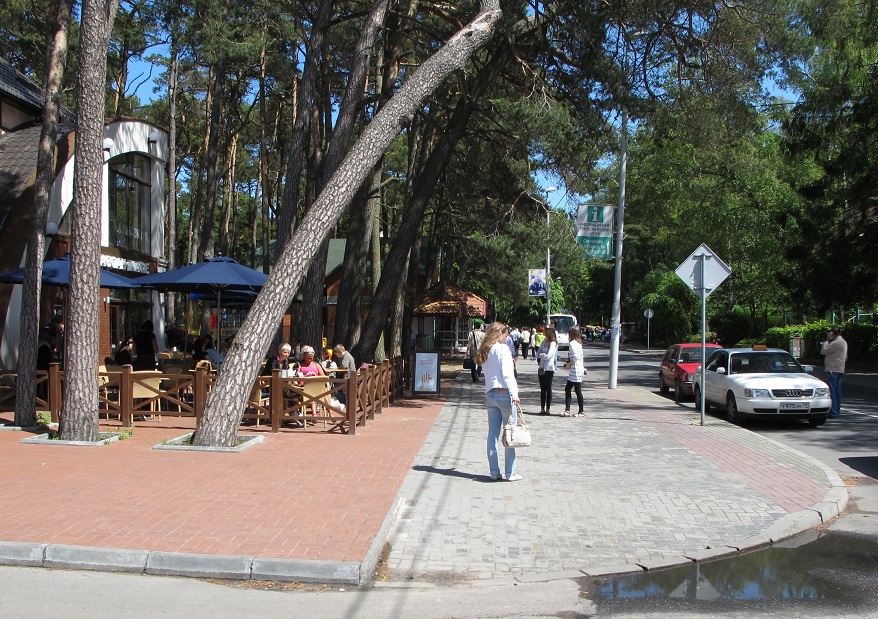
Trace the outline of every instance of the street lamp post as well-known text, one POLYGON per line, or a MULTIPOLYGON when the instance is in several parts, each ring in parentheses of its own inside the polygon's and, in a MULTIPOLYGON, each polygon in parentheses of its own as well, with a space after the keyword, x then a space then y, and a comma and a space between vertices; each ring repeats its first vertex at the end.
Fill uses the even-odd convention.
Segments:
MULTIPOLYGON (((550 318, 551 312, 551 252, 550 229, 550 215, 551 211, 549 205, 544 203, 546 208, 547 228, 547 239, 546 282, 546 291, 547 313, 546 326, 549 326, 551 322, 550 318)), ((554 186, 551 186, 545 189, 547 194, 552 192, 558 189, 554 186)))
POLYGON ((623 107, 621 119, 619 190, 617 213, 617 227, 615 243, 615 254, 614 287, 611 323, 611 335, 610 360, 608 380, 608 389, 617 389, 618 364, 621 329, 621 282, 625 195, 625 191, 627 160, 627 112, 623 107))

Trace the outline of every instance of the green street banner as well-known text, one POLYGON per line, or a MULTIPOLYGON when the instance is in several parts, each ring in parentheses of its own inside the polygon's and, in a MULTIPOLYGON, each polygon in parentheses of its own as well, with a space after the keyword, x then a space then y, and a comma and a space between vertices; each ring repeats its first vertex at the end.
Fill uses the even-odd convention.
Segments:
POLYGON ((587 204, 580 204, 577 210, 578 231, 577 236, 577 241, 585 250, 587 254, 597 258, 612 258, 613 218, 614 206, 605 204, 587 204))

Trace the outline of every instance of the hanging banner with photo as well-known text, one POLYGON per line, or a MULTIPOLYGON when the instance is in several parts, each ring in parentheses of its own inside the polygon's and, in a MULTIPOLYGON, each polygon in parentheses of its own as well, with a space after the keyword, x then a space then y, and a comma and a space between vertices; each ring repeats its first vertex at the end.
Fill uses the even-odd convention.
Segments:
POLYGON ((586 251, 590 256, 598 258, 612 258, 613 218, 614 206, 605 204, 591 204, 580 204, 577 210, 577 218, 578 224, 577 241, 586 251))
POLYGON ((546 297, 546 269, 528 269, 528 295, 531 296, 546 297))

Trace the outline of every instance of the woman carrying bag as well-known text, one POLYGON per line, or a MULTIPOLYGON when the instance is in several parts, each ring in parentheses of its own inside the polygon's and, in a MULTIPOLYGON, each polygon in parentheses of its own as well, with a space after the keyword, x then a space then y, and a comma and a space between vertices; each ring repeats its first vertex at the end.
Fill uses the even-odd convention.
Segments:
MULTIPOLYGON (((509 332, 508 327, 502 323, 496 322, 489 326, 475 359, 476 364, 482 366, 485 379, 485 397, 488 419, 487 453, 491 479, 495 481, 503 479, 499 465, 498 444, 502 428, 511 421, 517 423, 517 416, 513 414, 514 407, 520 403, 517 382, 514 375, 514 365, 511 353, 506 343, 506 338, 509 332)), ((518 481, 523 478, 516 471, 516 449, 506 447, 504 456, 506 479, 510 481, 518 481)))
POLYGON ((539 362, 538 376, 540 387, 540 396, 541 406, 540 415, 549 415, 552 398, 552 384, 556 366, 557 348, 555 328, 549 327, 545 329, 545 338, 540 345, 537 355, 539 362))

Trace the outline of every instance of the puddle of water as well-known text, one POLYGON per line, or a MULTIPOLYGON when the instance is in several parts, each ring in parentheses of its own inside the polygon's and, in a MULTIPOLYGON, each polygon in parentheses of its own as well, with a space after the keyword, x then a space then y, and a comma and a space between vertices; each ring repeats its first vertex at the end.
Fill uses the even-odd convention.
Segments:
POLYGON ((761 550, 726 559, 677 568, 594 580, 588 588, 588 595, 602 610, 611 611, 613 606, 623 604, 629 612, 633 606, 655 607, 676 601, 715 603, 727 608, 729 603, 778 602, 822 602, 842 606, 857 606, 862 603, 873 603, 874 594, 864 593, 863 584, 870 583, 869 590, 878 577, 878 541, 871 537, 838 533, 821 534, 813 532, 761 550))

